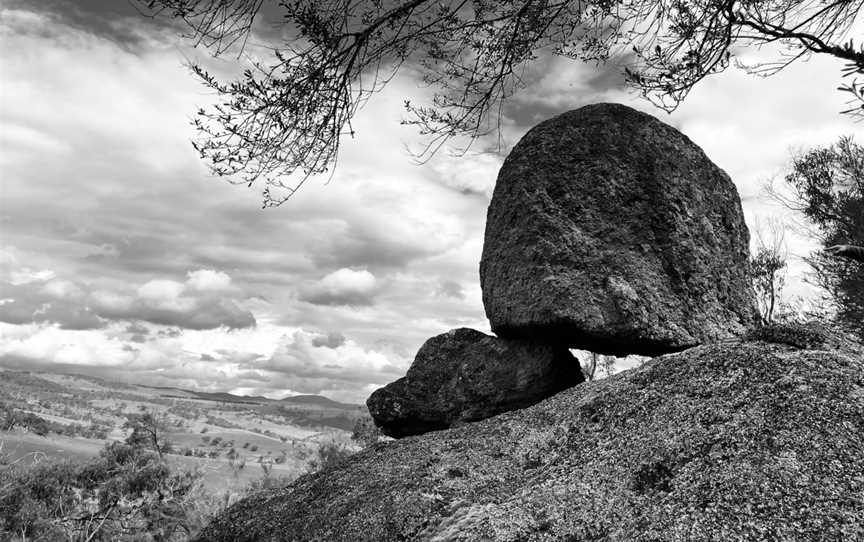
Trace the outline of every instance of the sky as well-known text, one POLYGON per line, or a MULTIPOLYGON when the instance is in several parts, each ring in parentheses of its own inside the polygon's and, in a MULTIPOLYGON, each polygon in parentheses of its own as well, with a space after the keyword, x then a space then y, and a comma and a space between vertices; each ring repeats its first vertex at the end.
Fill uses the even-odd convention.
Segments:
MULTIPOLYGON (((737 185, 751 232, 775 218, 793 218, 761 193, 767 180, 781 178, 792 151, 828 144, 845 134, 861 135, 862 126, 841 114, 840 63, 823 57, 795 64, 772 78, 758 78, 734 69, 702 82, 671 116, 624 88, 618 68, 597 68, 555 58, 542 66, 533 84, 512 99, 502 120, 504 146, 500 153, 439 154, 423 165, 414 164, 408 151, 423 142, 411 128, 400 125, 403 100, 429 97, 408 74, 396 79, 363 109, 355 121, 356 138, 346 140, 333 177, 312 180, 282 207, 262 210, 260 193, 210 176, 189 142, 195 134, 189 122, 197 108, 214 100, 183 64, 197 58, 222 75, 237 69, 231 58, 214 60, 182 38, 168 22, 144 18, 122 0, 0 0, 0 365, 18 369, 67 371, 128 382, 275 397, 311 393, 360 404, 376 388, 404 375, 421 343, 435 335, 462 325, 489 332, 482 305, 478 271, 487 205, 506 152, 534 123, 596 101, 622 102, 654 115, 687 134, 737 185)), ((786 235, 791 265, 787 297, 810 296, 802 258, 816 245, 791 231, 786 235)))

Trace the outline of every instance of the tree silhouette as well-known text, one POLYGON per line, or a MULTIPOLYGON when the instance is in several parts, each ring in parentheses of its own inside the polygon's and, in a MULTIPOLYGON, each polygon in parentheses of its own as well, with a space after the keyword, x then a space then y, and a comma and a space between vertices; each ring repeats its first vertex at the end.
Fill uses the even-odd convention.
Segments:
MULTIPOLYGON (((355 135, 350 121, 370 96, 384 87, 403 65, 409 65, 434 92, 430 105, 405 101, 406 123, 416 127, 429 143, 417 158, 426 159, 453 136, 467 136, 467 141, 498 130, 503 103, 526 84, 526 69, 537 59, 550 55, 600 63, 626 54, 626 79, 655 104, 672 111, 701 79, 726 69, 744 47, 778 45, 775 60, 747 68, 765 76, 813 53, 829 55, 847 62, 846 76, 864 73, 864 50, 846 38, 864 0, 817 1, 813 0, 521 0, 510 2, 485 0, 134 0, 147 15, 167 14, 185 23, 192 39, 216 55, 243 50, 264 8, 278 10, 281 39, 262 59, 252 61, 238 80, 223 82, 199 65, 191 66, 195 74, 221 98, 217 106, 200 110, 194 122, 201 137, 194 144, 214 174, 248 185, 263 181, 264 206, 280 205, 311 176, 331 170, 338 156, 341 137, 355 135)), ((864 88, 854 79, 842 87, 855 100, 864 102, 864 88)))

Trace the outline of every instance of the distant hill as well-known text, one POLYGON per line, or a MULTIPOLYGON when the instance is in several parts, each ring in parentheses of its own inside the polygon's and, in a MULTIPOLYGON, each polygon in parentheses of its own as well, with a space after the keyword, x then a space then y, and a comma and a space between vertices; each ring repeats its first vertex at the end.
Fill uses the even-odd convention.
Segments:
POLYGON ((325 397, 317 395, 298 395, 294 396, 288 396, 283 398, 278 402, 301 405, 320 406, 318 407, 333 408, 343 410, 355 410, 361 407, 361 405, 343 403, 335 401, 325 397))
POLYGON ((319 395, 304 395, 288 396, 278 400, 260 396, 253 396, 237 395, 226 392, 202 392, 180 388, 138 385, 143 388, 158 390, 168 397, 178 397, 228 403, 247 404, 264 404, 277 403, 306 406, 310 406, 342 410, 357 410, 361 405, 341 403, 319 395))

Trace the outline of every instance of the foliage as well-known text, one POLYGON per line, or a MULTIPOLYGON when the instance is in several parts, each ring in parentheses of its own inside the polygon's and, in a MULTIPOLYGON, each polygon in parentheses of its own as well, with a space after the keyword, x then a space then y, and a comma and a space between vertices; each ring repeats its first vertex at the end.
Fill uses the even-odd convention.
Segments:
POLYGON ((585 361, 581 363, 582 371, 586 381, 592 381, 601 377, 597 372, 598 368, 602 370, 602 376, 607 377, 612 376, 615 372, 615 367, 617 358, 615 356, 598 354, 590 351, 585 361))
POLYGON ((786 278, 781 273, 786 266, 786 262, 783 257, 770 249, 763 247, 751 259, 751 266, 754 288, 756 292, 762 324, 770 324, 774 322, 774 316, 779 301, 779 297, 786 278))
POLYGON ((10 406, 0 403, 0 430, 10 430, 19 427, 41 436, 47 435, 52 428, 50 422, 39 416, 29 412, 16 411, 10 406))
MULTIPOLYGON (((812 226, 813 232, 825 248, 840 244, 864 245, 864 148, 849 137, 841 137, 836 144, 794 155, 790 173, 785 176, 785 185, 792 190, 791 197, 773 193, 787 206, 802 213, 812 226)), ((824 252, 816 252, 807 260, 815 273, 815 282, 829 293, 837 309, 836 320, 856 328, 859 335, 864 335, 864 264, 844 258, 838 258, 824 252)))
MULTIPOLYGON (((814 52, 845 60, 849 74, 864 73, 864 50, 846 38, 864 0, 821 2, 810 0, 657 0, 522 0, 504 3, 487 0, 409 0, 397 2, 377 0, 285 0, 278 2, 282 42, 264 50, 236 81, 223 82, 197 64, 191 69, 222 101, 210 110, 200 109, 194 123, 202 137, 194 145, 215 174, 245 185, 264 179, 264 206, 280 205, 312 175, 327 172, 337 160, 341 137, 355 135, 351 120, 371 95, 381 90, 406 63, 435 91, 428 106, 405 100, 407 121, 429 139, 420 159, 427 157, 453 136, 477 137, 499 129, 503 103, 534 78, 528 68, 551 55, 600 63, 616 56, 627 62, 626 79, 656 104, 672 111, 699 80, 728 68, 738 50, 774 43, 781 47, 774 62, 748 67, 764 76, 814 52)), ((187 23, 193 39, 216 55, 244 48, 264 2, 244 0, 135 0, 150 13, 167 13, 187 23)), ((862 87, 855 81, 843 87, 856 101, 864 98, 862 87)))
POLYGON ((319 444, 316 456, 310 460, 309 471, 312 472, 327 470, 337 465, 354 453, 343 444, 333 441, 319 444))
POLYGON ((126 443, 132 446, 148 448, 156 452, 160 459, 163 458, 163 454, 172 452, 172 446, 165 435, 167 425, 165 417, 158 417, 152 413, 146 412, 142 414, 135 414, 129 415, 123 428, 131 429, 131 432, 126 439, 126 443))
POLYGON ((352 432, 351 439, 364 449, 372 446, 378 442, 382 434, 378 427, 374 423, 370 415, 366 415, 357 419, 352 432))
POLYGON ((758 247, 756 254, 750 257, 750 264, 753 286, 755 291, 762 324, 767 325, 774 323, 776 314, 780 306, 780 298, 785 282, 786 254, 784 228, 781 223, 774 221, 769 224, 768 231, 769 238, 767 240, 761 228, 757 225, 758 247))
POLYGON ((182 540, 203 525, 203 519, 190 516, 191 505, 188 497, 197 484, 200 476, 192 473, 173 473, 155 453, 140 447, 115 442, 106 446, 97 457, 85 463, 78 464, 68 461, 43 461, 28 465, 20 462, 0 467, 0 533, 22 540, 118 541, 147 540, 161 541, 182 540))

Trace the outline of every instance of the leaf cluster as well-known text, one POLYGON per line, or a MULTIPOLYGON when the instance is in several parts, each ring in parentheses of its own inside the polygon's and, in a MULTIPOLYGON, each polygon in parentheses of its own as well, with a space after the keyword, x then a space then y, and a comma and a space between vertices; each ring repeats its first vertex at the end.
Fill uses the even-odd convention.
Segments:
MULTIPOLYGON (((849 137, 842 137, 837 143, 796 155, 793 159, 790 173, 785 176, 786 184, 792 188, 792 196, 784 200, 785 205, 801 212, 813 226, 814 232, 824 247, 841 244, 864 245, 864 148, 849 137)), ((827 290, 833 299, 838 311, 838 320, 853 325, 864 337, 864 264, 818 252, 811 255, 807 260, 815 272, 816 283, 827 290)))

